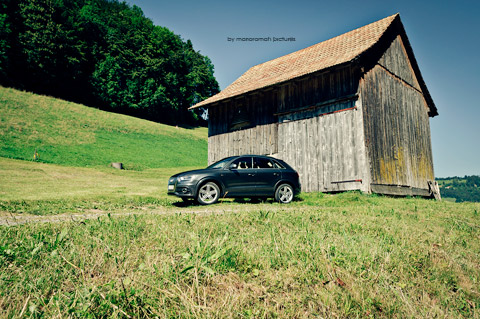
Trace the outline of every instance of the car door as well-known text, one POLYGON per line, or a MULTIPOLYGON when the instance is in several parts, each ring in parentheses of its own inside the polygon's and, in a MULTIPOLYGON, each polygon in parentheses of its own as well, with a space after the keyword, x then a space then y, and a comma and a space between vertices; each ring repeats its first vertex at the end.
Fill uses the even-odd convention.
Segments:
POLYGON ((223 172, 222 181, 225 186, 226 197, 237 197, 244 196, 246 197, 255 195, 256 177, 256 170, 252 166, 253 162, 252 157, 240 157, 231 163, 223 172))
POLYGON ((281 178, 281 171, 274 164, 270 159, 263 157, 253 157, 253 167, 255 171, 256 187, 256 196, 272 196, 275 192, 275 187, 277 183, 281 178))

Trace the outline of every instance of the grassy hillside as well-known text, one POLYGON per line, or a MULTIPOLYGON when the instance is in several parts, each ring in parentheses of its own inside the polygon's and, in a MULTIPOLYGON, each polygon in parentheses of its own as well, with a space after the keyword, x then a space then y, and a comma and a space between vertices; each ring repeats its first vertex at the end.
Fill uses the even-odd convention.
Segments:
POLYGON ((207 166, 207 128, 202 128, 190 130, 163 125, 132 117, 102 111, 52 98, 0 87, 0 157, 28 160, 32 160, 36 149, 41 162, 80 167, 106 167, 112 162, 123 162, 126 168, 138 170, 149 168, 160 168, 184 166, 207 166))

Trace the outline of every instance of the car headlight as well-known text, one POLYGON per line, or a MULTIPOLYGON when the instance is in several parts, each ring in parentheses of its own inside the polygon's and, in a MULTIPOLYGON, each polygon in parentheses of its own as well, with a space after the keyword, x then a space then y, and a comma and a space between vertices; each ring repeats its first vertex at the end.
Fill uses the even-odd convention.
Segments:
POLYGON ((192 180, 194 176, 192 175, 188 175, 186 176, 182 176, 177 179, 182 182, 185 181, 190 181, 192 180))

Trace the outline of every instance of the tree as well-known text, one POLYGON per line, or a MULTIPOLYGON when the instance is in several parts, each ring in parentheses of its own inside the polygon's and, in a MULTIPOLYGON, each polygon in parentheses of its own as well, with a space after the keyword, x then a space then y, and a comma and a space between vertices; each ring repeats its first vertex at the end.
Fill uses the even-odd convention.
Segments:
POLYGON ((7 8, 7 4, 2 2, 0 5, 0 78, 4 78, 6 75, 6 66, 8 62, 9 41, 8 40, 11 32, 10 28, 10 24, 7 18, 7 14, 6 10, 7 8))
POLYGON ((194 50, 191 42, 182 39, 166 28, 154 25, 150 19, 146 18, 140 8, 112 0, 5 0, 1 7, 5 9, 6 14, 0 14, 0 24, 6 40, 0 43, 0 84, 7 85, 47 94, 109 110, 133 115, 169 124, 197 124, 200 116, 188 110, 191 105, 218 92, 218 84, 213 76, 213 65, 209 59, 194 50))

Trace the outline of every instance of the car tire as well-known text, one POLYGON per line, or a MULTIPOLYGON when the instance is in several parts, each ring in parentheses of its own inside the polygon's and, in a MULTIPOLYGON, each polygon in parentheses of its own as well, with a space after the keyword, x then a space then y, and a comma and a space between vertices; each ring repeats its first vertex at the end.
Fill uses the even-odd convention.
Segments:
POLYGON ((284 204, 288 204, 289 203, 293 200, 294 196, 294 192, 293 187, 289 184, 284 183, 286 184, 282 184, 276 189, 275 196, 275 200, 280 203, 284 204))
POLYGON ((216 183, 212 182, 208 182, 202 185, 201 185, 199 189, 198 188, 197 199, 198 203, 202 204, 203 205, 208 205, 213 204, 217 202, 220 196, 220 189, 216 183))

